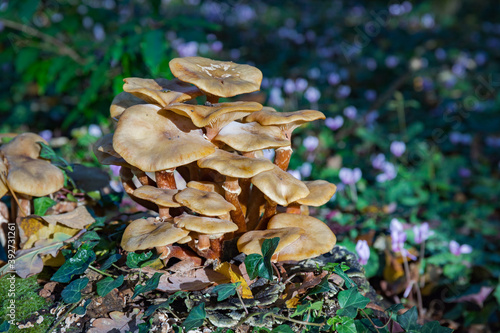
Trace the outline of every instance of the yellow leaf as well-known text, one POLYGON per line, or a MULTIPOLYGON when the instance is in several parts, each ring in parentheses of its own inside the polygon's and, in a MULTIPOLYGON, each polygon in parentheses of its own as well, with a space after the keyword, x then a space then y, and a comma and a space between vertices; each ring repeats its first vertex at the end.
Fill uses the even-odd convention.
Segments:
POLYGON ((296 308, 299 303, 300 298, 299 296, 295 296, 285 302, 286 305, 288 309, 292 308, 296 308))
POLYGON ((48 239, 54 234, 58 232, 73 236, 77 234, 79 230, 67 227, 58 223, 56 224, 50 224, 38 217, 28 216, 29 217, 22 218, 19 224, 19 228, 21 229, 21 240, 25 242, 22 246, 22 249, 26 249, 31 248, 36 241, 43 239, 48 239))
POLYGON ((254 297, 253 296, 251 291, 246 281, 241 274, 237 273, 238 269, 236 266, 227 262, 224 262, 217 266, 214 270, 230 279, 232 283, 240 282, 242 291, 242 298, 250 299, 254 297))

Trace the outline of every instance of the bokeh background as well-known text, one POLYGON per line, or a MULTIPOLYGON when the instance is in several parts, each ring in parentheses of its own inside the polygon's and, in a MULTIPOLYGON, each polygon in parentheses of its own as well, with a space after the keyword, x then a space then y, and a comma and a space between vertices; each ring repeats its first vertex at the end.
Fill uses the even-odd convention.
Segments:
POLYGON ((303 179, 325 179, 339 185, 337 194, 326 207, 312 212, 330 225, 342 243, 353 250, 357 240, 367 240, 371 255, 365 270, 380 294, 395 301, 412 302, 402 296, 405 286, 403 269, 384 240, 390 229, 390 221, 395 218, 403 224, 408 236, 406 247, 417 254, 420 248, 412 228, 428 221, 431 232, 419 264, 412 266, 427 281, 423 287, 424 303, 428 315, 466 330, 498 328, 498 304, 500 300, 499 209, 500 181, 500 7, 496 1, 479 0, 405 1, 229 1, 193 0, 149 1, 141 0, 34 0, 10 1, 0 0, 0 131, 4 138, 23 131, 41 132, 70 161, 98 166, 90 145, 113 127, 109 117, 109 106, 113 96, 122 91, 123 78, 134 76, 149 78, 172 77, 168 65, 171 58, 182 56, 200 56, 255 65, 264 73, 261 92, 244 97, 287 111, 312 108, 324 112, 328 119, 296 130, 291 172, 303 179), (457 250, 453 242, 471 247, 457 250))

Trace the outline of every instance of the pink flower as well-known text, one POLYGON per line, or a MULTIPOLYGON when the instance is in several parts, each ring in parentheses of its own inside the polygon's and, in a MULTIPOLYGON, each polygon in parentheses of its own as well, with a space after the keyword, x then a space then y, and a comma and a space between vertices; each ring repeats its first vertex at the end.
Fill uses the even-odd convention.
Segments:
POLYGON ((345 168, 341 168, 339 173, 339 177, 342 182, 347 185, 354 184, 360 180, 362 175, 361 170, 358 168, 353 169, 345 168))
POLYGON ((457 242, 455 240, 451 240, 453 241, 450 241, 449 246, 450 252, 456 256, 458 256, 462 254, 467 254, 472 252, 472 247, 469 245, 465 244, 461 245, 457 242))
POLYGON ((366 240, 358 240, 357 244, 356 245, 356 251, 359 257, 359 263, 363 265, 366 265, 370 256, 370 252, 369 247, 366 240))
POLYGON ((390 146, 390 150, 393 155, 397 157, 398 157, 402 156, 406 149, 406 145, 404 142, 400 141, 393 141, 390 146))
POLYGON ((414 236, 415 234, 414 239, 415 243, 419 244, 426 241, 427 240, 429 236, 433 234, 433 233, 434 232, 429 230, 429 226, 427 222, 423 222, 420 226, 414 226, 413 228, 414 236))
POLYGON ((342 116, 339 115, 331 119, 330 117, 325 120, 325 125, 333 131, 334 131, 343 126, 344 120, 342 116))

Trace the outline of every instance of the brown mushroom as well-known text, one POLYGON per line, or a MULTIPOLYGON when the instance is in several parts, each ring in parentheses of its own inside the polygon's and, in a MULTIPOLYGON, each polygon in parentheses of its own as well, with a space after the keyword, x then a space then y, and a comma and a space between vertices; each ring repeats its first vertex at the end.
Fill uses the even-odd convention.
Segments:
POLYGON ((178 193, 178 190, 170 189, 162 189, 147 185, 145 185, 136 189, 133 193, 135 197, 155 203, 158 206, 160 218, 167 219, 171 217, 169 211, 170 208, 181 207, 181 206, 178 202, 174 201, 174 195, 178 193))
POLYGON ((319 207, 327 203, 332 197, 336 191, 336 185, 323 180, 317 180, 315 181, 304 181, 304 183, 310 191, 309 195, 296 201, 287 206, 287 213, 293 213, 300 214, 300 205, 319 207))
POLYGON ((184 206, 199 214, 207 216, 222 216, 235 208, 232 204, 226 201, 219 193, 203 191, 188 187, 182 190, 174 196, 175 200, 184 206))

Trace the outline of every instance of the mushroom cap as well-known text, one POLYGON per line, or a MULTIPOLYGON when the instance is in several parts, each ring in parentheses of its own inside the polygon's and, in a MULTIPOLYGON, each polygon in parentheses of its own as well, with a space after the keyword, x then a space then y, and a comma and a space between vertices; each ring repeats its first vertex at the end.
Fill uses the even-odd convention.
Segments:
POLYGON ((215 152, 215 146, 203 137, 201 131, 188 123, 188 119, 166 111, 162 111, 157 105, 146 104, 133 106, 127 109, 120 118, 113 139, 113 149, 130 164, 144 171, 159 171, 173 168, 190 163, 215 152))
POLYGON ((11 156, 25 156, 34 159, 38 159, 41 151, 41 146, 36 142, 42 142, 48 144, 42 137, 36 134, 32 133, 24 133, 16 136, 8 143, 0 147, 0 151, 2 151, 7 159, 11 156))
POLYGON ((248 255, 251 254, 262 254, 261 248, 263 240, 278 237, 280 238, 279 243, 275 251, 277 253, 287 246, 296 241, 305 232, 302 228, 296 227, 292 227, 290 228, 285 228, 262 230, 257 230, 246 232, 238 239, 237 246, 239 251, 248 255))
POLYGON ((263 108, 263 110, 253 113, 246 117, 245 120, 247 122, 258 122, 259 124, 269 126, 269 125, 278 126, 283 130, 288 132, 293 131, 297 127, 304 123, 309 122, 320 119, 325 119, 325 116, 322 112, 314 110, 302 110, 291 112, 278 112, 271 108, 263 108))
POLYGON ((209 216, 219 216, 227 213, 232 210, 236 209, 233 204, 227 202, 219 193, 203 191, 188 187, 175 194, 174 199, 178 202, 199 214, 209 216))
POLYGON ((224 195, 225 192, 221 185, 213 182, 205 181, 189 181, 186 185, 186 187, 192 188, 204 191, 211 192, 215 192, 221 194, 219 195, 224 195))
POLYGON ((247 123, 241 123, 233 121, 224 127, 213 140, 222 142, 236 150, 246 152, 264 149, 290 146, 290 140, 286 138, 285 134, 276 126, 263 126, 255 122, 247 123))
POLYGON ((220 174, 231 177, 238 178, 250 178, 264 171, 272 170, 275 165, 265 158, 253 158, 242 156, 219 149, 217 149, 214 153, 197 161, 198 166, 201 168, 207 168, 218 171, 220 174))
POLYGON ((112 118, 118 119, 125 110, 130 107, 134 105, 141 104, 147 104, 147 102, 138 97, 137 97, 130 93, 124 91, 115 96, 112 101, 110 108, 110 114, 112 118))
POLYGON ((262 109, 262 105, 256 102, 246 102, 240 101, 238 102, 234 102, 218 103, 207 106, 208 105, 196 105, 177 103, 166 106, 164 109, 172 111, 183 116, 191 118, 192 122, 199 128, 207 126, 221 128, 232 121, 243 118, 251 113, 262 109))
POLYGON ((297 203, 304 205, 317 207, 326 204, 332 197, 335 194, 337 186, 333 184, 323 180, 317 180, 313 181, 304 181, 304 183, 310 191, 309 195, 301 199, 297 200, 297 203))
POLYGON ((233 232, 237 230, 238 226, 234 223, 228 220, 224 220, 216 218, 196 216, 187 214, 183 214, 179 216, 174 218, 174 221, 178 227, 197 232, 201 234, 221 234, 233 232))
POLYGON ((176 227, 172 222, 162 222, 152 217, 145 219, 140 219, 132 221, 126 228, 122 238, 121 245, 124 250, 131 252, 131 251, 144 250, 159 246, 163 246, 171 244, 185 237, 189 234, 189 231, 176 227))
POLYGON ((158 206, 171 208, 178 207, 182 207, 178 202, 174 201, 174 195, 178 193, 178 190, 174 189, 161 189, 153 186, 147 185, 143 185, 135 190, 133 193, 134 196, 138 198, 152 202, 158 205, 158 206))
POLYGON ((8 189, 5 183, 4 182, 7 178, 7 167, 3 160, 2 156, 0 154, 0 198, 2 198, 8 191, 8 189))
POLYGON ((8 158, 9 168, 7 179, 11 187, 14 192, 37 197, 43 196, 54 193, 64 186, 64 174, 60 169, 49 162, 45 160, 32 158, 23 156, 12 156, 8 158))
POLYGON ((309 190, 305 184, 288 173, 282 170, 279 167, 275 166, 271 170, 262 172, 258 174, 251 179, 252 184, 265 194, 268 198, 282 206, 287 206, 291 203, 303 198, 309 195, 309 190))
POLYGON ((133 77, 131 78, 126 78, 122 81, 126 82, 123 87, 124 91, 132 94, 149 103, 164 106, 174 103, 186 101, 201 95, 201 93, 198 88, 176 79, 172 80, 162 79, 146 79, 133 77))
POLYGON ((202 91, 211 95, 222 97, 230 97, 241 94, 253 92, 259 90, 262 79, 262 72, 258 69, 252 66, 230 62, 225 62, 199 57, 186 57, 182 58, 177 58, 170 61, 169 65, 173 75, 182 81, 196 85, 202 91))
POLYGON ((113 133, 110 133, 103 136, 96 141, 92 148, 95 155, 97 159, 101 164, 106 165, 114 165, 123 166, 129 168, 134 168, 130 164, 125 161, 113 148, 113 133))
POLYGON ((288 261, 292 260, 297 261, 315 257, 332 250, 336 242, 336 238, 334 234, 327 225, 320 220, 313 217, 295 214, 284 213, 275 215, 271 218, 268 224, 268 229, 275 229, 297 227, 302 228, 305 232, 295 241, 277 253, 277 261, 288 261))

